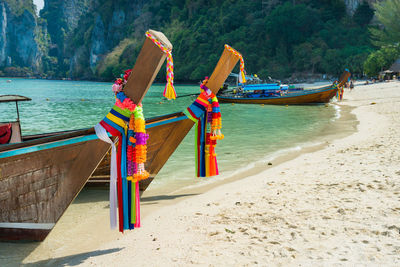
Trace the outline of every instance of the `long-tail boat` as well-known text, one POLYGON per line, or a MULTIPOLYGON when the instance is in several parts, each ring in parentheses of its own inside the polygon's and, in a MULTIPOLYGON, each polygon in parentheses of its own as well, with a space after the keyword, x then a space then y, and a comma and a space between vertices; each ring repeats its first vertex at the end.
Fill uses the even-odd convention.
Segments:
MULTIPOLYGON (((80 130, 60 132, 23 137, 15 143, 0 145, 0 240, 28 240, 43 241, 81 190, 91 175, 98 166, 110 148, 110 144, 104 142, 98 139, 93 128, 80 130)), ((146 119, 146 130, 149 135, 146 168, 150 174, 150 179, 141 181, 140 190, 144 191, 192 127, 193 123, 182 112, 146 119)), ((147 37, 123 91, 137 103, 141 102, 166 58, 166 54, 147 37)), ((238 61, 238 57, 225 49, 208 83, 209 88, 216 93, 238 61)), ((172 45, 166 37, 160 32, 150 31, 152 35, 166 47, 172 50, 172 45)))
POLYGON ((336 95, 338 90, 340 90, 347 81, 350 76, 350 72, 345 71, 342 75, 339 81, 327 86, 316 89, 308 89, 295 91, 285 90, 276 85, 272 85, 261 87, 254 85, 245 86, 243 91, 237 90, 218 95, 219 102, 224 103, 254 104, 288 105, 297 105, 310 104, 327 103, 336 95))
MULTIPOLYGON (((148 160, 146 163, 146 168, 149 172, 150 176, 148 179, 140 181, 140 190, 141 192, 145 191, 160 170, 193 126, 194 122, 188 118, 182 111, 177 113, 171 114, 151 119, 146 121, 146 130, 150 135, 148 153, 148 160), (168 135, 162 143, 157 142, 157 147, 152 141, 152 137, 157 128, 149 128, 153 123, 156 124, 164 123, 169 123, 168 135)), ((207 86, 213 93, 217 94, 226 79, 239 60, 239 57, 233 53, 225 46, 224 50, 213 72, 208 81, 207 86)), ((97 183, 101 184, 105 184, 109 183, 109 175, 110 153, 104 159, 88 181, 92 185, 97 183)))

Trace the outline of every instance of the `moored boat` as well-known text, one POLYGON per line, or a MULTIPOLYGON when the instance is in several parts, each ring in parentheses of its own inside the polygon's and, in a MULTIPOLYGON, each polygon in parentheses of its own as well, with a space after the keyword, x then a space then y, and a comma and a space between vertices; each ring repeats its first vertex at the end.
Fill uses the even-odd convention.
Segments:
MULTIPOLYGON (((81 130, 70 131, 24 137, 21 137, 14 142, 0 146, 0 240, 43 240, 48 234, 70 204, 80 191, 90 176, 99 164, 111 146, 98 139, 93 128, 81 130)), ((149 88, 166 57, 165 53, 150 40, 146 38, 125 88, 135 97, 139 104, 149 88)), ((173 48, 168 40, 162 33, 151 31, 154 36, 167 47, 173 48)), ((165 133, 158 135, 162 138, 169 134, 167 124, 160 124, 158 130, 165 133)), ((18 131, 14 131, 12 135, 17 135, 18 131)), ((169 117, 161 120, 168 121, 169 117)))
POLYGON ((342 75, 339 82, 335 82, 331 85, 315 89, 303 89, 291 88, 287 86, 282 86, 278 84, 257 84, 245 85, 240 89, 229 91, 218 96, 220 103, 254 104, 288 105, 297 105, 310 104, 327 103, 335 96, 338 90, 343 87, 343 86, 350 76, 350 72, 346 71, 342 75))
MULTIPOLYGON (((46 237, 85 184, 91 175, 98 166, 110 148, 110 144, 101 141, 97 137, 93 128, 87 129, 61 132, 22 137, 20 141, 0 146, 0 240, 32 240, 41 241, 46 237)), ((149 135, 146 168, 150 174, 150 178, 140 182, 140 190, 144 191, 192 127, 194 123, 182 113, 175 113, 146 120, 146 130, 149 135)), ((147 37, 124 90, 136 103, 140 103, 149 88, 166 57, 165 53, 151 41, 147 37)), ((225 49, 210 79, 208 85, 213 92, 217 92, 239 59, 225 49)), ((172 46, 162 33, 151 31, 152 35, 166 47, 172 50, 172 46)))
MULTIPOLYGON (((140 190, 141 192, 145 191, 160 170, 193 126, 194 122, 188 118, 183 112, 173 113, 164 117, 160 117, 161 121, 154 122, 156 125, 161 123, 165 124, 167 118, 171 120, 171 122, 174 126, 165 138, 163 143, 159 143, 158 146, 153 149, 151 147, 153 143, 152 141, 152 137, 156 131, 159 132, 156 128, 150 128, 146 127, 150 136, 149 140, 150 148, 148 148, 148 160, 146 164, 146 168, 151 175, 148 179, 140 181, 140 190), (153 158, 152 153, 157 153, 153 158), (155 149, 158 152, 154 152, 155 149)), ((207 84, 209 89, 216 94, 220 89, 232 70, 239 60, 238 55, 233 53, 225 46, 225 48, 207 84)), ((110 178, 109 174, 110 154, 108 154, 93 174, 87 183, 94 184, 108 184, 110 178)))

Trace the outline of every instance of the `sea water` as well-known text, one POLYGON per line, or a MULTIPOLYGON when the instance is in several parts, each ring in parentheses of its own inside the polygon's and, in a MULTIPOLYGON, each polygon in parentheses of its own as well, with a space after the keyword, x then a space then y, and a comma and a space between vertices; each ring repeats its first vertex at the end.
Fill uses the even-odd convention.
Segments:
MULTIPOLYGON (((251 167, 255 162, 266 161, 279 152, 297 148, 307 143, 312 143, 321 132, 339 116, 335 105, 282 106, 260 105, 221 104, 222 122, 222 132, 225 136, 224 140, 219 141, 216 149, 219 168, 222 177, 226 177, 238 171, 251 167)), ((103 119, 113 105, 115 100, 111 89, 112 83, 80 81, 59 81, 32 79, 12 79, 8 83, 6 78, 0 78, 0 95, 9 94, 21 95, 31 98, 32 101, 18 103, 23 135, 33 134, 92 127, 103 119)), ((192 130, 171 157, 152 183, 152 187, 161 187, 173 182, 174 184, 185 183, 195 178, 194 130, 192 130)), ((154 84, 149 90, 143 101, 144 113, 146 118, 175 112, 182 111, 194 101, 196 97, 184 97, 169 101, 162 98, 164 84, 154 84)), ((0 121, 8 121, 16 119, 16 109, 14 103, 0 103, 0 121)), ((199 92, 199 85, 174 85, 178 95, 195 94, 199 92)))

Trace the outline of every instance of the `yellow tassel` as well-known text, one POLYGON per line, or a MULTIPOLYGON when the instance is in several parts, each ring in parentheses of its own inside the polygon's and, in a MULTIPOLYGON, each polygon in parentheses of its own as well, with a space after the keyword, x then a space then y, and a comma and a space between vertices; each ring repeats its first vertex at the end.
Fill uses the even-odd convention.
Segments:
POLYGON ((167 86, 167 88, 165 96, 168 99, 176 99, 176 94, 174 89, 172 85, 170 84, 172 83, 168 83, 167 86))
POLYGON ((241 71, 242 83, 246 83, 246 81, 245 76, 243 71, 241 71))

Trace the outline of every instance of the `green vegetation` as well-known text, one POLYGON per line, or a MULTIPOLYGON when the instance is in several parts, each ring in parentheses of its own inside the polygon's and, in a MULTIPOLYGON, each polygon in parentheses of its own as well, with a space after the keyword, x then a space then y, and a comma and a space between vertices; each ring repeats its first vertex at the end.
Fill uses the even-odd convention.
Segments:
POLYGON ((398 44, 400 43, 400 0, 388 0, 375 4, 376 12, 375 11, 376 16, 382 27, 374 28, 370 28, 374 41, 374 43, 379 46, 398 44))
MULTIPOLYGON (((247 73, 257 73, 263 77, 286 78, 295 73, 324 73, 338 76, 347 66, 355 74, 361 75, 363 71, 363 63, 374 49, 371 44, 367 27, 372 17, 373 12, 367 3, 360 5, 352 17, 346 14, 344 1, 338 0, 330 0, 318 1, 314 0, 292 1, 274 1, 216 0, 188 1, 179 0, 153 0, 144 6, 141 15, 125 26, 129 35, 116 48, 109 53, 99 65, 95 74, 99 77, 110 79, 120 70, 132 65, 138 51, 137 44, 142 43, 144 31, 149 28, 162 30, 174 45, 173 51, 176 81, 196 81, 211 73, 223 49, 223 44, 228 43, 242 53, 245 59, 247 73)), ((90 38, 81 38, 91 31, 90 27, 81 27, 75 45, 84 40, 90 41, 90 38)), ((103 19, 104 22, 110 21, 112 6, 106 6, 103 19)), ((86 25, 93 25, 93 17, 90 22, 86 25)), ((121 6, 124 1, 118 1, 121 6)), ((163 72, 159 78, 163 78, 163 72)))
MULTIPOLYGON (((72 3, 64 0, 50 0, 41 12, 41 16, 38 20, 39 29, 36 35, 36 41, 42 54, 41 69, 45 76, 58 77, 67 76, 78 79, 94 79, 111 80, 123 70, 132 66, 144 40, 144 32, 150 28, 164 32, 174 46, 173 52, 175 71, 175 80, 180 81, 198 81, 211 73, 226 43, 243 53, 247 73, 256 73, 261 77, 271 77, 281 79, 319 74, 338 75, 347 67, 354 75, 361 76, 369 64, 382 61, 368 57, 380 47, 373 46, 380 42, 387 42, 398 38, 399 25, 387 20, 387 9, 377 5, 377 17, 385 26, 383 30, 377 27, 370 29, 375 39, 371 43, 371 34, 368 28, 374 12, 366 2, 360 4, 353 15, 348 14, 343 0, 272 0, 268 1, 228 0, 153 0, 145 1, 119 0, 111 1, 77 0, 72 3)), ((400 0, 387 0, 392 10, 400 0)), ((9 0, 10 5, 15 7, 24 1, 9 0)), ((161 71, 156 79, 165 80, 165 72, 161 71)), ((391 17, 398 19, 400 11, 391 17)))
POLYGON ((27 67, 4 67, 0 72, 0 76, 5 77, 30 77, 34 76, 31 69, 27 67))
POLYGON ((365 73, 369 76, 377 76, 379 72, 383 71, 387 69, 392 65, 394 61, 400 57, 400 46, 385 46, 375 52, 370 54, 364 64, 364 69, 365 73))
POLYGON ((25 10, 33 14, 35 14, 35 7, 32 0, 5 0, 9 7, 12 12, 13 13, 17 16, 18 16, 22 15, 25 10))
POLYGON ((381 48, 380 49, 370 54, 364 64, 364 71, 369 76, 377 76, 379 72, 385 70, 391 66, 395 60, 400 57, 400 0, 388 0, 375 4, 376 11, 375 14, 381 25, 371 27, 370 31, 372 35, 373 43, 381 48))

